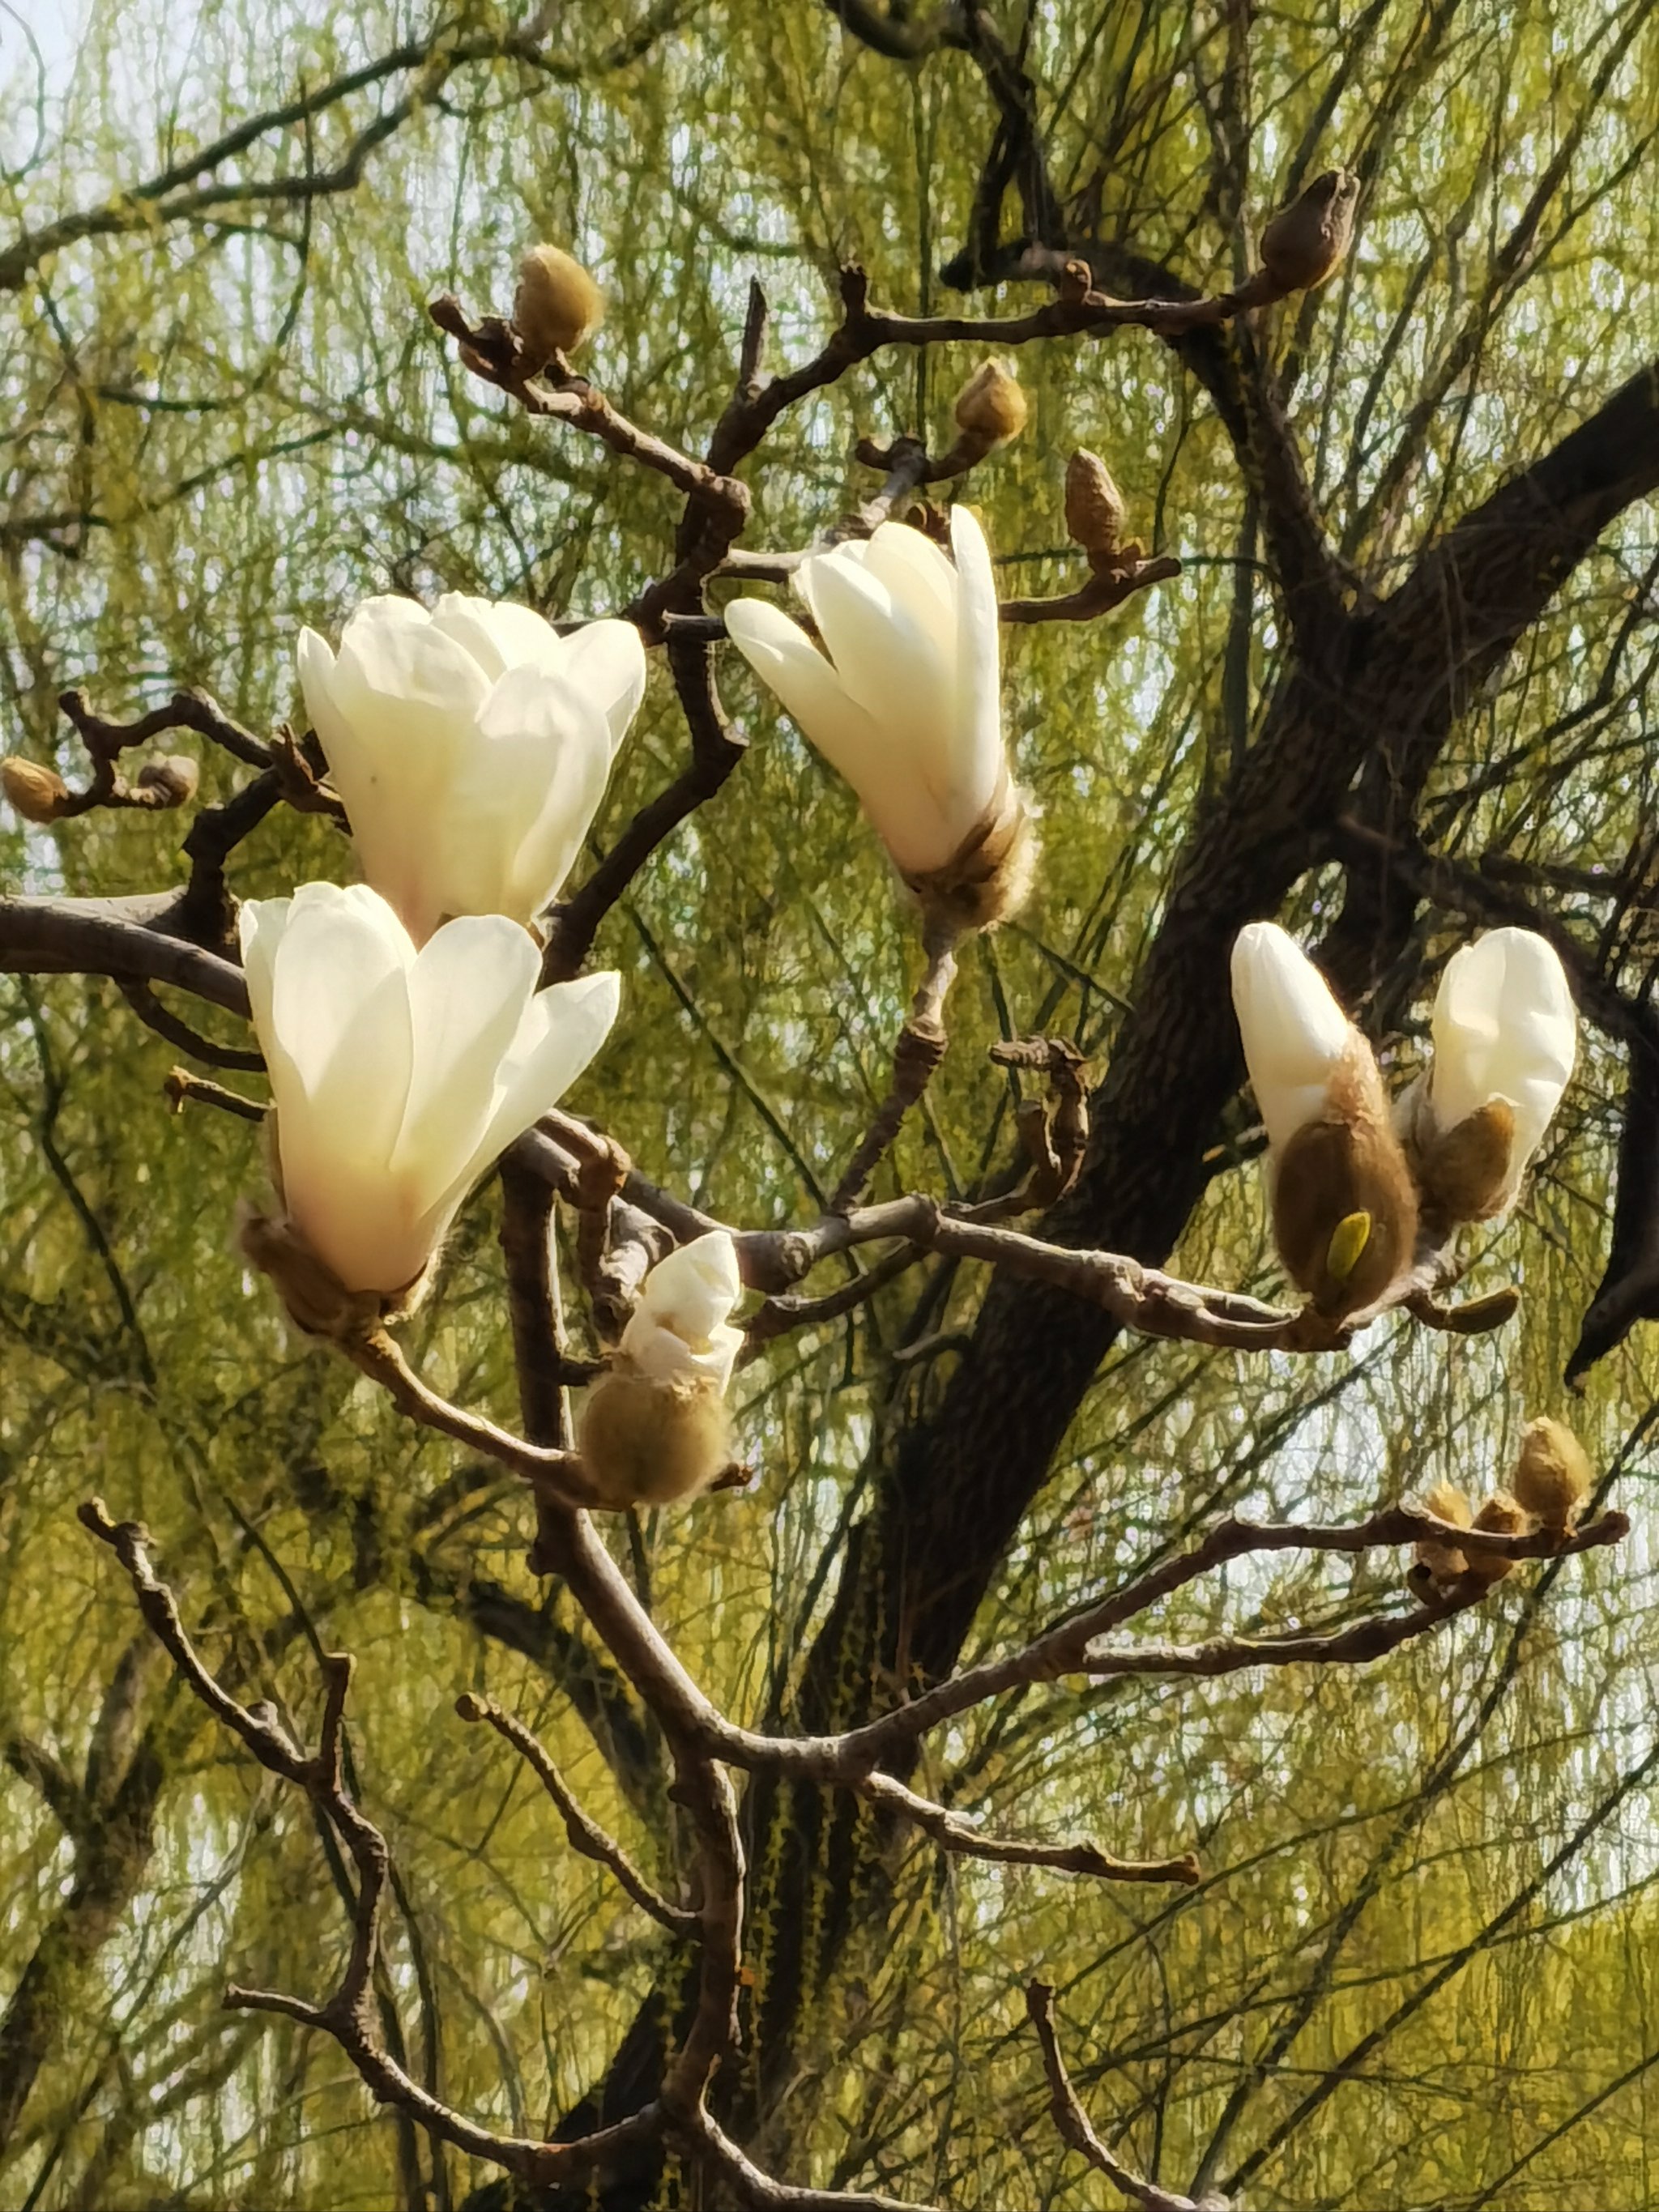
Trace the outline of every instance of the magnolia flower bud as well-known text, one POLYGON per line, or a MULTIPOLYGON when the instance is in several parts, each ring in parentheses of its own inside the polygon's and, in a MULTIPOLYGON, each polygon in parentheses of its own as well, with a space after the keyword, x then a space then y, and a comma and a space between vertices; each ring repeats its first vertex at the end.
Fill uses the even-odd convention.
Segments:
POLYGON ((171 756, 149 761, 140 769, 135 781, 139 789, 160 794, 160 803, 171 809, 184 805, 194 797, 199 783, 198 764, 188 756, 171 756))
POLYGON ((275 1171, 283 1212, 244 1227, 244 1249, 272 1275, 300 1325, 337 1335, 367 1312, 407 1309, 463 1198, 493 1161, 574 1081, 605 1039, 617 1011, 618 978, 599 974, 538 992, 539 954, 526 931, 502 915, 468 916, 445 925, 419 951, 389 906, 368 887, 304 884, 289 898, 243 902, 239 921, 249 999, 274 1097, 275 1171))
POLYGON ((743 1290, 732 1241, 725 1231, 711 1231, 672 1254, 648 1273, 610 1369, 588 1392, 577 1437, 584 1466, 602 1504, 615 1510, 690 1498, 709 1488, 726 1471, 732 1461, 730 1417, 724 1399, 744 1334, 726 1322, 743 1290))
POLYGON ((591 274, 574 258, 556 246, 543 243, 529 250, 520 261, 513 320, 532 372, 546 365, 555 353, 570 356, 596 331, 604 320, 605 298, 591 274))
POLYGON ((1395 1116, 1421 1192, 1425 1219, 1436 1231, 1505 1214, 1516 1198, 1527 1164, 1540 1142, 1572 1072, 1577 1049, 1577 1019, 1565 973, 1553 947, 1535 933, 1509 927, 1492 931, 1454 955, 1443 975, 1432 1018, 1433 1053, 1431 1066, 1402 1093, 1395 1116))
POLYGON ((562 638, 535 611, 453 592, 441 597, 430 615, 412 600, 386 595, 362 601, 346 623, 337 658, 315 631, 301 631, 296 660, 305 701, 349 820, 361 868, 419 942, 449 915, 499 913, 527 926, 561 888, 603 798, 614 757, 644 693, 647 665, 638 631, 625 621, 598 620, 562 638))
POLYGON ((1066 471, 1064 515, 1068 534, 1079 547, 1091 555, 1111 555, 1118 550, 1127 512, 1121 495, 1103 459, 1090 451, 1080 449, 1072 454, 1066 471))
POLYGON ((999 611, 988 547, 975 519, 960 505, 951 511, 952 562, 919 530, 903 523, 883 523, 867 542, 848 542, 801 562, 794 580, 825 645, 821 653, 796 623, 766 601, 737 599, 725 611, 728 635, 816 747, 846 778, 925 910, 955 928, 985 927, 1012 911, 1029 887, 1035 850, 1025 801, 1010 775, 1002 738, 999 694, 999 611))
MULTIPOLYGON (((1407 1584, 1425 1601, 1449 1591, 1468 1571, 1468 1559, 1462 1549, 1429 1540, 1413 1546, 1413 1563, 1407 1576, 1407 1584)), ((1465 1493, 1452 1484, 1443 1482, 1433 1486, 1424 1501, 1428 1510, 1441 1519, 1462 1528, 1473 1525, 1472 1506, 1465 1493)))
POLYGON ((1269 1186, 1276 1242, 1287 1271, 1322 1315, 1340 1320, 1376 1304, 1412 1263, 1417 1226, 1417 1194, 1391 1121, 1380 1075, 1368 1043, 1348 1020, 1316 968, 1279 927, 1258 922, 1242 930, 1232 954, 1232 991, 1249 1071, 1269 1139, 1269 1186))
POLYGON ((1559 1540, 1572 1534, 1591 1487, 1591 1468, 1582 1445, 1564 1423, 1542 1416, 1528 1424, 1510 1486, 1519 1505, 1559 1540))
POLYGON ((1260 256, 1265 270, 1282 293, 1314 289, 1327 282, 1345 258, 1352 240, 1360 179, 1352 172, 1334 168, 1318 176, 1291 204, 1267 222, 1261 238, 1260 256))
MULTIPOLYGON (((1515 1536, 1527 1532, 1528 1516, 1514 1497, 1507 1490, 1498 1489, 1486 1499, 1474 1517, 1472 1525, 1476 1530, 1515 1536)), ((1509 1558, 1471 1552, 1467 1559, 1465 1582, 1483 1592, 1511 1573, 1516 1562, 1509 1558)))
POLYGON ((1028 401, 1010 363, 993 358, 983 362, 963 387, 955 403, 954 416, 960 434, 953 457, 969 465, 1013 440, 1025 427, 1029 414, 1028 401))
POLYGON ((51 823, 59 817, 70 797, 67 787, 55 770, 19 757, 8 757, 0 761, 0 787, 15 811, 25 820, 41 826, 51 823))

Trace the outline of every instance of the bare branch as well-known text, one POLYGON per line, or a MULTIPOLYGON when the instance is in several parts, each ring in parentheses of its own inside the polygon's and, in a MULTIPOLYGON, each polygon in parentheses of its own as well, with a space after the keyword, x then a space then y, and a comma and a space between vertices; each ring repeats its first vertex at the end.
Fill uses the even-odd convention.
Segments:
POLYGON ((471 1723, 485 1723, 514 1747, 536 1774, 562 1815, 572 1849, 608 1868, 630 1899, 653 1919, 677 1936, 695 1932, 700 1925, 697 1912, 671 1903, 641 1875, 624 1850, 582 1810, 538 1737, 492 1700, 465 1692, 456 1700, 459 1717, 471 1723))
POLYGON ((539 2184, 590 2173, 625 2147, 653 2135, 660 2121, 655 2106, 574 2143, 559 2144, 501 2136, 454 2112, 409 2077, 392 2058, 378 2033, 371 1986, 378 1947, 380 1913, 392 1866, 385 1838, 347 1794, 342 1767, 343 1713, 353 1662, 344 1654, 323 1654, 325 1698, 318 1753, 309 1757, 289 1737, 269 1707, 245 1706, 223 1689, 203 1663, 183 1626, 175 1599, 150 1565, 148 1534, 138 1523, 112 1522, 101 1501, 94 1498, 79 1510, 82 1524, 113 1552, 129 1577, 145 1620, 167 1652, 183 1683, 270 1771, 302 1790, 347 1847, 358 1877, 349 1960, 337 1991, 320 2006, 281 1992, 229 1986, 223 2000, 228 2008, 272 2011, 333 2035, 378 2100, 397 2105, 447 2142, 470 2154, 489 2160, 528 2182, 539 2184))
POLYGON ((1006 1864, 1022 1864, 1121 1882, 1197 1884, 1201 1878, 1198 1859, 1191 1852, 1161 1861, 1127 1861, 1111 1856, 1093 1844, 1042 1844, 984 1835, 972 1820, 916 1794, 891 1775, 875 1771, 854 1785, 859 1794, 875 1807, 896 1814, 922 1830, 948 1853, 1006 1864))
POLYGON ((918 1102, 945 1054, 947 1041, 943 1018, 944 1004, 956 973, 957 931, 930 918, 924 940, 927 965, 896 1046, 891 1086, 832 1195, 828 1211, 832 1215, 847 1214, 856 1203, 874 1170, 893 1142, 908 1112, 918 1102))
POLYGON ((1121 2192, 1147 2212, 1232 2212, 1228 2200, 1209 2191, 1197 2200, 1169 2191, 1146 2180, 1121 2163, 1099 2138, 1077 2097, 1060 2049, 1053 2016, 1054 1989, 1042 1982, 1032 1982, 1026 1990, 1027 2009, 1039 2039, 1051 2094, 1051 2112, 1062 2139, 1109 2179, 1121 2192))
POLYGON ((428 1388, 410 1367, 398 1345, 382 1329, 369 1335, 341 1340, 341 1348, 352 1364, 385 1389, 398 1409, 425 1425, 510 1469, 566 1505, 592 1503, 592 1493, 575 1453, 560 1448, 537 1446, 514 1436, 483 1417, 453 1406, 428 1388))
POLYGON ((234 1071, 263 1072, 265 1064, 263 1054, 255 1049, 225 1046, 206 1038, 156 1000, 149 983, 139 977, 117 977, 116 981, 123 997, 142 1023, 165 1041, 206 1065, 234 1071))
POLYGON ((756 2166, 705 2110, 700 2109, 676 2130, 690 2150, 725 2181, 737 2203, 747 2212, 938 2212, 938 2209, 867 2192, 822 2190, 780 2182, 756 2166))

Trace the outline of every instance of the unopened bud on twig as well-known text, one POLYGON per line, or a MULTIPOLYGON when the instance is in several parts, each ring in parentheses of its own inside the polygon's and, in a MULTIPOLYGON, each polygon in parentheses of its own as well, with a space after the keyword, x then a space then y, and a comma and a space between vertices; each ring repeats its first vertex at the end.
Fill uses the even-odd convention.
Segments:
POLYGON ((1104 462, 1097 454, 1081 448, 1072 455, 1066 471, 1064 513, 1066 529, 1073 542, 1091 556, 1117 553, 1127 514, 1126 503, 1104 462))
POLYGON ((1291 205, 1271 220, 1262 232, 1260 248, 1262 266, 1281 294, 1315 289, 1328 280, 1346 256, 1352 240, 1359 179, 1352 172, 1334 168, 1316 178, 1291 205))
POLYGON ((138 789, 160 794, 157 803, 170 808, 183 806, 195 796, 199 780, 198 763, 187 756, 168 756, 146 763, 135 778, 138 789))
POLYGON ((1026 397, 1009 363, 993 358, 984 362, 959 392, 953 416, 960 434, 953 455, 967 466, 1012 441, 1025 427, 1030 411, 1026 397))
POLYGON ((1559 1540, 1572 1534, 1591 1486, 1591 1469, 1583 1449, 1566 1425, 1548 1417, 1540 1417, 1528 1425, 1510 1482, 1515 1499, 1559 1540))
POLYGON ((732 1427, 725 1395, 744 1334, 727 1320, 744 1288, 730 1235, 717 1230, 682 1246, 650 1271, 609 1370, 588 1391, 579 1429, 579 1450, 600 1505, 614 1510, 688 1499, 720 1486, 732 1462, 732 1427))
MULTIPOLYGON (((1503 1535, 1520 1535, 1527 1531, 1528 1516, 1513 1495, 1507 1490, 1498 1489, 1486 1499, 1474 1516, 1472 1525, 1474 1529, 1503 1535)), ((1516 1562, 1505 1557, 1473 1553, 1468 1558, 1467 1579, 1483 1591, 1510 1574, 1516 1562)))
MULTIPOLYGON (((1409 1586, 1425 1600, 1447 1593, 1462 1579, 1468 1569, 1468 1557, 1459 1547, 1428 1540, 1419 1543, 1413 1547, 1413 1563, 1406 1577, 1409 1586)), ((1462 1528, 1472 1526, 1473 1510, 1468 1497, 1452 1484, 1443 1482, 1435 1485, 1424 1501, 1428 1510, 1442 1520, 1462 1528)))
POLYGON ((605 310, 604 296, 590 273, 571 256, 553 245, 541 244, 528 251, 521 260, 514 310, 514 323, 532 370, 544 367, 556 352, 568 356, 586 342, 602 324, 605 310))
POLYGON ((1253 922, 1239 933, 1232 955, 1233 994, 1247 1064, 1269 1139, 1269 1186, 1275 1237, 1287 1271, 1322 1314, 1338 1321, 1376 1305, 1410 1267, 1418 1223, 1417 1193, 1389 1116, 1382 1080, 1369 1044, 1350 1022, 1313 964, 1276 925, 1253 922))
POLYGON ((48 824, 58 817, 70 799, 69 789, 55 770, 15 756, 0 760, 0 787, 16 814, 35 824, 48 824))

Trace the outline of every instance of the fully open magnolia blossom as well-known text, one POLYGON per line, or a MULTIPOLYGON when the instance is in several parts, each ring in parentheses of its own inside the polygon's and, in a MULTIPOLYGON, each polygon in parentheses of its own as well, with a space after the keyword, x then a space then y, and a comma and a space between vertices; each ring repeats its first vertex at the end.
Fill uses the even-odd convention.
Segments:
POLYGON ((617 1509, 690 1497, 708 1487, 731 1466, 731 1433, 725 1395, 744 1336, 727 1321, 743 1291, 733 1242, 726 1231, 714 1230, 674 1251, 649 1272, 607 1373, 589 1391, 578 1437, 584 1467, 602 1503, 617 1509))
POLYGON ((1500 1216, 1514 1204, 1528 1163, 1541 1141, 1575 1067, 1577 1024, 1571 994, 1559 956, 1541 935, 1519 927, 1501 927, 1455 952, 1443 970, 1431 1020, 1433 1051, 1431 1065, 1401 1095, 1396 1115, 1429 1213, 1448 1224, 1500 1216))
POLYGON ((1253 923, 1239 933, 1231 957, 1232 990, 1248 1068, 1269 1141, 1269 1186, 1276 1242, 1288 1273, 1322 1311, 1338 1320, 1374 1304, 1412 1262, 1418 1221, 1417 1194, 1389 1115, 1388 1101, 1370 1048, 1337 1002, 1319 971, 1282 929, 1271 923, 1253 923))
POLYGON ((247 1224, 245 1245, 276 1279, 297 1321, 324 1331, 407 1294, 422 1277, 463 1199, 483 1170, 575 1081, 605 1038, 618 1009, 618 976, 606 972, 537 991, 540 955, 526 930, 502 915, 460 917, 442 926, 419 951, 389 905, 374 889, 309 883, 287 898, 244 902, 240 930, 249 995, 275 1102, 275 1158, 283 1218, 247 1224))
POLYGON ((295 656, 305 702, 348 816, 364 877, 392 906, 418 942, 451 915, 501 913, 527 925, 563 884, 604 794, 613 758, 643 696, 647 664, 637 629, 622 620, 596 621, 563 638, 539 615, 524 607, 450 592, 429 613, 410 599, 377 595, 361 603, 346 623, 337 657, 316 631, 302 630, 295 656))
POLYGON ((727 633, 811 741, 848 783, 923 907, 963 928, 986 926, 1012 911, 1029 887, 1035 848, 1028 814, 1008 769, 1000 722, 998 601, 988 547, 976 519, 961 506, 950 517, 954 562, 918 528, 886 521, 866 541, 848 541, 801 562, 793 580, 824 644, 823 653, 782 610, 758 599, 737 599, 725 610, 727 633))

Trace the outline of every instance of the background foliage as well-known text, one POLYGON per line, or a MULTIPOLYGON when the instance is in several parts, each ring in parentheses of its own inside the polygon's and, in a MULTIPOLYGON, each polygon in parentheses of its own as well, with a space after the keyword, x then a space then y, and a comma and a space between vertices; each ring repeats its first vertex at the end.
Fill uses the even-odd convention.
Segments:
MULTIPOLYGON (((313 1653, 358 1656, 353 1752, 367 1801, 394 1842, 404 1881, 388 1966, 414 2072, 515 2130, 550 2127, 608 2067, 663 1967, 659 1932, 567 1850, 505 1746, 453 1718, 453 1697, 485 1687, 537 1727, 594 1812, 671 1883, 679 1848, 659 1747, 630 1693, 559 1594, 523 1567, 526 1510, 515 1486, 401 1424, 367 1385, 288 1335, 230 1237, 237 1198, 258 1187, 257 1133, 214 1115, 170 1115, 160 1089, 173 1059, 109 984, 0 977, 0 2203, 15 2208, 485 2203, 485 2176, 373 2108, 333 2045, 218 2008, 226 1975, 320 1989, 343 1940, 339 1870, 284 1799, 158 1668, 126 1590, 73 1520, 84 1495, 149 1521, 213 1662, 307 1715, 313 1653)), ((57 693, 84 684, 103 713, 136 710, 185 681, 261 729, 297 711, 291 648, 304 622, 334 631, 362 592, 487 592, 561 611, 606 611, 667 564, 669 489, 539 422, 467 377, 422 311, 453 286, 473 308, 506 308, 518 249, 537 235, 570 244, 611 301, 591 368, 634 418, 695 451, 730 389, 748 277, 774 304, 774 358, 799 358, 832 323, 834 271, 855 257, 875 298, 925 311, 945 297, 991 126, 966 54, 878 52, 813 0, 569 0, 531 27, 538 58, 457 57, 525 29, 483 5, 434 21, 422 9, 98 4, 72 39, 0 22, 0 590, 5 749, 73 766, 57 693), (146 191, 221 135, 408 46, 416 60, 258 136, 183 190, 146 191), (212 197, 228 179, 315 180, 407 100, 339 190, 212 197), (25 269, 5 241, 85 209, 111 215, 109 234, 68 240, 25 269)), ((826 1853, 801 1923, 828 1978, 797 2004, 786 2064, 751 2085, 759 2138, 793 2172, 976 2206, 1086 2203, 1094 2186, 1050 2130, 1020 1988, 1035 1971, 1056 1983, 1074 2072, 1101 2128, 1150 2171, 1189 2175, 1224 2115, 1254 2203, 1531 2209, 1657 2205, 1652 1346, 1639 1332, 1598 1371, 1575 1419, 1635 1519, 1631 1540, 1541 1573, 1373 1669, 1071 1686, 985 1710, 932 1742, 921 1786, 1025 1833, 1083 1828, 1129 1856, 1193 1844, 1206 1869, 1175 1896, 948 1861, 911 1840, 856 1881, 845 1948, 833 1940, 847 1899, 826 1853)), ((1051 174, 1095 228, 1213 289, 1243 272, 1240 205, 1255 219, 1329 160, 1369 178, 1357 251, 1337 283, 1270 325, 1294 427, 1331 539, 1371 590, 1646 362, 1656 325, 1659 28, 1643 3, 1297 0, 1250 25, 1248 137, 1227 148, 1243 15, 1133 0, 1033 8, 1027 64, 1041 90, 1051 174)), ((1007 723, 1042 811, 1046 861, 1030 909, 975 945, 953 1000, 953 1047, 889 1186, 968 1193, 1010 1158, 1009 1096, 983 1049, 1039 1026, 1076 1036, 1103 1065, 1192 821, 1252 744, 1286 650, 1255 506, 1221 424, 1174 354, 1142 333, 1024 348, 1028 434, 966 492, 1021 589, 1065 589, 1065 457, 1105 454, 1133 526, 1183 574, 1099 624, 1009 632, 1007 723)), ((596 957, 624 974, 623 1018, 577 1102, 657 1180, 745 1225, 814 1217, 882 1087, 916 957, 913 925, 848 793, 781 725, 732 654, 720 666, 727 706, 754 743, 739 770, 609 918, 596 957)), ((1562 1410, 1565 1361, 1602 1265, 1622 1056, 1594 1030, 1521 1218, 1491 1243, 1476 1286, 1525 1278, 1521 1318, 1466 1343, 1389 1323, 1350 1358, 1216 1355, 1126 1338, 1078 1412, 980 1609, 969 1657, 1016 1640, 1223 1509, 1334 1519, 1443 1478, 1491 1479, 1528 1414, 1562 1410)), ((781 1340, 740 1382, 754 1491, 611 1534, 678 1650, 727 1711, 786 1713, 878 1471, 937 1403, 984 1291, 980 1272, 933 1263, 852 1316, 781 1340)), ((1652 511, 1633 507, 1580 566, 1456 727, 1422 809, 1438 849, 1501 851, 1540 871, 1541 897, 1633 989, 1656 951, 1651 898, 1597 902, 1593 872, 1628 872, 1653 823, 1653 667, 1659 652, 1652 511)), ((892 353, 795 410, 750 469, 749 544, 800 544, 868 491, 858 434, 932 431, 978 355, 892 353)), ((471 1204, 414 1335, 419 1362, 451 1395, 510 1417, 512 1387, 487 1187, 471 1204)), ((1302 1559, 1243 1565, 1193 1585, 1158 1632, 1190 1641, 1218 1630, 1331 1621, 1375 1608, 1397 1563, 1302 1559)), ((99 814, 56 830, 0 826, 5 887, 91 894, 178 880, 170 817, 99 814)), ((1237 1108, 1176 1263, 1223 1282, 1273 1287, 1247 1112, 1237 1108)), ((327 826, 279 810, 239 856, 235 884, 264 895, 349 863, 327 826)), ((1380 994, 1397 1066, 1413 1059, 1436 967, 1467 926, 1426 908, 1380 994)), ((596 833, 601 848, 684 747, 684 724, 659 671, 596 833)), ((1342 891, 1334 865, 1313 869, 1281 918, 1316 932, 1342 891)), ((229 763, 204 757, 204 795, 222 795, 229 763)))

